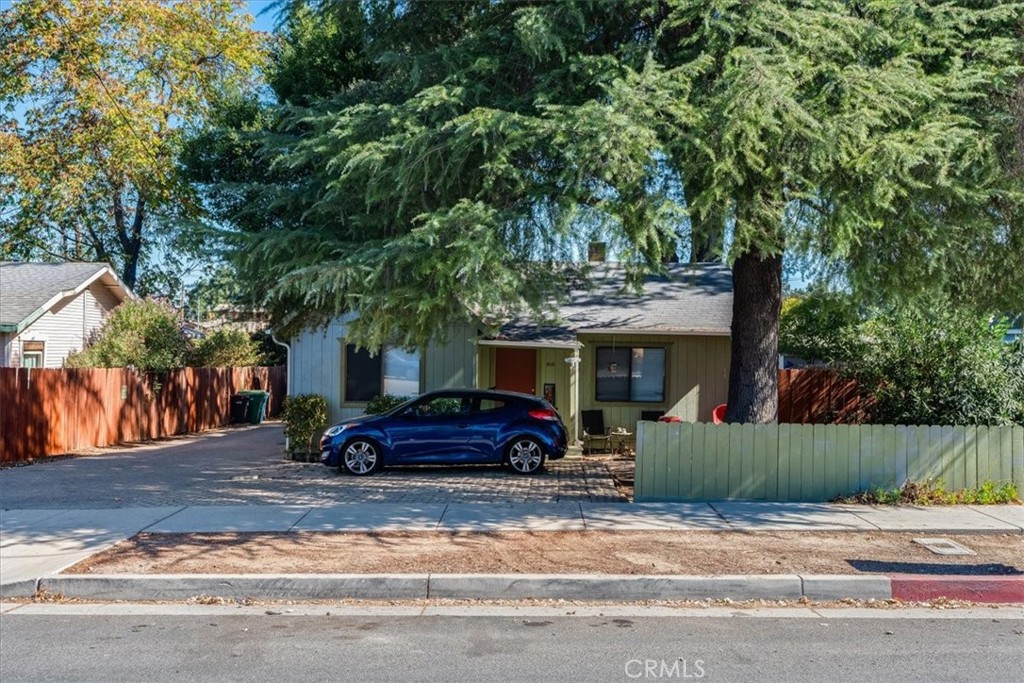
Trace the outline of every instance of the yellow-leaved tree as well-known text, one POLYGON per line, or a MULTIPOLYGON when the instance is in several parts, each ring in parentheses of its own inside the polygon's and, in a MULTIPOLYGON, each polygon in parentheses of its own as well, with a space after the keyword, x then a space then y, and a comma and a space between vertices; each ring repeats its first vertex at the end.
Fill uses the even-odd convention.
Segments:
POLYGON ((178 171, 177 157, 184 132, 200 122, 209 109, 223 94, 250 87, 264 58, 263 36, 252 29, 252 18, 239 0, 20 0, 0 14, 0 196, 0 258, 108 261, 115 265, 128 286, 139 284, 140 270, 154 250, 177 255, 201 248, 193 229, 200 214, 198 201, 178 171))

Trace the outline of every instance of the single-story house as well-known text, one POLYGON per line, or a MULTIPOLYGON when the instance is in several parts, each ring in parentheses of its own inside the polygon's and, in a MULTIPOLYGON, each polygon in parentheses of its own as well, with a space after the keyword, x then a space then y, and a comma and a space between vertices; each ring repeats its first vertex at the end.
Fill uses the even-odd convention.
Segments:
POLYGON ((487 334, 482 326, 464 325, 452 329, 445 341, 411 353, 400 348, 386 348, 375 356, 346 342, 347 319, 334 320, 325 330, 307 330, 292 340, 288 371, 291 394, 315 393, 327 398, 331 422, 362 414, 369 400, 379 394, 410 395, 442 388, 496 388, 546 396, 557 407, 575 441, 581 438, 580 412, 601 409, 605 426, 633 431, 643 412, 674 415, 685 421, 710 421, 713 408, 727 399, 730 356, 730 332, 733 297, 731 271, 719 265, 668 264, 666 276, 648 276, 642 294, 623 293, 626 280, 621 266, 606 264, 596 267, 590 288, 571 291, 559 310, 559 323, 541 328, 523 321, 512 321, 495 334, 487 334))
POLYGON ((17 367, 60 368, 71 353, 82 349, 116 306, 133 295, 106 263, 36 263, 0 262, 0 367, 17 367))

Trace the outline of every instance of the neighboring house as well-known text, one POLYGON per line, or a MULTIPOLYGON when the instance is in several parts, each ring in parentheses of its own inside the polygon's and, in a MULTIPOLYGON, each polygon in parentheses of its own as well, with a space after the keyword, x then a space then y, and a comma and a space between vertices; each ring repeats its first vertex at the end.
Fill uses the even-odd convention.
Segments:
POLYGON ((268 327, 268 316, 264 310, 230 304, 218 304, 204 314, 196 324, 197 328, 204 334, 223 328, 241 330, 250 335, 265 331, 268 327))
POLYGON ((379 394, 410 395, 440 388, 496 388, 548 396, 562 415, 575 441, 581 436, 579 418, 581 410, 602 409, 606 427, 633 430, 642 412, 674 414, 686 421, 710 421, 713 408, 727 399, 730 356, 730 331, 733 295, 730 270, 716 265, 669 265, 667 277, 648 277, 642 295, 622 295, 625 282, 622 269, 610 263, 596 270, 592 289, 572 291, 566 303, 559 307, 561 322, 556 326, 541 328, 521 322, 508 324, 496 335, 486 336, 482 326, 464 325, 452 328, 446 341, 412 353, 393 347, 373 356, 346 343, 346 319, 335 320, 325 330, 307 331, 292 340, 289 366, 290 394, 315 393, 327 398, 331 422, 363 413, 368 400, 379 394))
POLYGON ((1022 337, 1022 329, 1024 329, 1024 314, 1020 314, 1013 318, 1012 317, 1008 330, 1003 340, 1007 343, 1013 343, 1022 337))
POLYGON ((60 368, 71 352, 83 349, 93 334, 102 324, 113 308, 133 295, 106 263, 32 263, 0 262, 0 367, 27 367, 60 368))

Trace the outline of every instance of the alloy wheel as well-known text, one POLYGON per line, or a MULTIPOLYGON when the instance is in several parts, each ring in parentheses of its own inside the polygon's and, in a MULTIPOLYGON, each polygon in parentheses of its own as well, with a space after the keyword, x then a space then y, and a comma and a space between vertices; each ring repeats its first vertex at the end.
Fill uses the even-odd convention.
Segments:
POLYGON ((360 475, 368 474, 376 468, 378 463, 378 456, 376 448, 369 442, 360 440, 349 444, 346 448, 343 457, 345 468, 353 474, 360 475))
POLYGON ((530 474, 538 471, 543 463, 544 456, 540 445, 536 442, 530 439, 520 439, 513 444, 509 450, 508 461, 511 467, 517 472, 523 474, 530 474))

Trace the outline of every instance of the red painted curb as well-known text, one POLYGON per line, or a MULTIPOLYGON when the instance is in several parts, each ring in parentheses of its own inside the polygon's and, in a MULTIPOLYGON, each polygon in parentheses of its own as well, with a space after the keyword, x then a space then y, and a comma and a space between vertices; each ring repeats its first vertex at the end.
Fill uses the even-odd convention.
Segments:
POLYGON ((1006 576, 981 576, 947 575, 930 576, 895 574, 889 576, 891 583, 892 597, 904 601, 926 601, 942 597, 976 602, 993 603, 1024 603, 1024 575, 1006 576))

